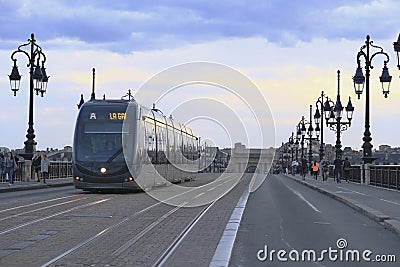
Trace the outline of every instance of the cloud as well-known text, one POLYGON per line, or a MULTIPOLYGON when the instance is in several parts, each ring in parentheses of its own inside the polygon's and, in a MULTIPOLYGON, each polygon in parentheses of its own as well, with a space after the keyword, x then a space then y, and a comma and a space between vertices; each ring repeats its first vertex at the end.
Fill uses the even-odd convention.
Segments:
POLYGON ((260 37, 278 45, 291 47, 300 42, 309 42, 316 38, 338 39, 345 38, 350 40, 363 36, 368 32, 379 38, 388 38, 392 33, 390 27, 395 31, 400 3, 394 0, 370 1, 366 2, 361 0, 347 1, 291 1, 289 5, 282 5, 281 1, 230 1, 185 1, 181 0, 167 1, 50 1, 46 0, 25 1, 3 1, 0 16, 2 42, 0 48, 9 48, 10 44, 16 40, 25 40, 29 34, 26 29, 35 32, 40 41, 55 45, 59 48, 67 44, 62 42, 52 42, 52 40, 73 40, 78 47, 84 43, 96 47, 123 54, 140 51, 174 48, 189 44, 201 43, 229 38, 243 38, 260 37))
MULTIPOLYGON (((48 91, 44 99, 35 97, 35 128, 40 149, 44 146, 60 147, 60 143, 71 144, 73 127, 77 112, 76 106, 82 93, 89 99, 92 83, 92 68, 96 67, 96 92, 98 97, 120 98, 129 89, 135 90, 146 80, 156 73, 173 65, 193 61, 208 61, 222 63, 237 69, 254 81, 269 101, 277 126, 277 137, 286 140, 301 117, 308 114, 308 105, 316 101, 322 89, 332 97, 336 94, 336 70, 341 69, 343 99, 351 94, 356 108, 353 127, 343 135, 343 143, 362 143, 364 100, 357 101, 353 91, 351 78, 356 68, 356 53, 364 43, 366 34, 370 34, 375 44, 382 46, 391 56, 390 66, 395 60, 391 43, 397 38, 399 1, 392 0, 370 1, 292 1, 283 6, 281 1, 176 1, 105 1, 0 1, 0 60, 0 84, 1 90, 0 105, 8 112, 0 114, 0 122, 11 127, 10 133, 3 131, 1 140, 8 140, 9 146, 20 147, 26 134, 27 122, 27 61, 21 57, 18 62, 22 78, 21 89, 16 98, 12 96, 8 82, 8 75, 11 70, 10 54, 34 32, 47 57, 46 68, 50 77, 48 91), (56 111, 51 116, 45 109, 56 111)), ((376 59, 373 73, 374 89, 372 105, 374 110, 372 127, 374 142, 381 140, 397 140, 396 131, 385 132, 383 121, 396 120, 396 103, 399 80, 397 68, 391 68, 390 72, 393 77, 392 90, 388 99, 382 99, 377 79, 381 70, 381 59, 376 59)), ((334 140, 333 134, 326 134, 327 138, 334 140)))

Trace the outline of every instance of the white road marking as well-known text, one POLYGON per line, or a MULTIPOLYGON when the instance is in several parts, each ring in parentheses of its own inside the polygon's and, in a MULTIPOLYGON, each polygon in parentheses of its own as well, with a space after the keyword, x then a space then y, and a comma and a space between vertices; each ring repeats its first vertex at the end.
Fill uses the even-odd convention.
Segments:
POLYGON ((205 194, 204 192, 202 193, 201 193, 195 196, 193 199, 195 199, 205 194))
POLYGON ((250 188, 247 186, 242 195, 236 205, 221 237, 212 259, 209 265, 211 267, 228 266, 231 256, 238 231, 240 223, 242 219, 243 213, 245 209, 250 192, 250 188))
POLYGON ((4 212, 18 209, 28 207, 35 205, 41 204, 54 201, 63 199, 72 197, 76 197, 74 196, 64 196, 66 197, 61 197, 44 201, 43 201, 32 203, 25 205, 18 206, 2 210, 0 210, 0 213, 4 212))
POLYGON ((301 194, 299 192, 288 186, 289 189, 302 200, 310 207, 315 211, 319 213, 322 212, 320 211, 310 202, 301 194))
POLYGON ((345 188, 339 186, 335 186, 346 191, 349 191, 360 195, 367 196, 366 194, 353 190, 345 188))
POLYGON ((400 206, 400 203, 399 203, 392 201, 380 198, 379 199, 379 200, 389 203, 393 204, 398 205, 400 206))

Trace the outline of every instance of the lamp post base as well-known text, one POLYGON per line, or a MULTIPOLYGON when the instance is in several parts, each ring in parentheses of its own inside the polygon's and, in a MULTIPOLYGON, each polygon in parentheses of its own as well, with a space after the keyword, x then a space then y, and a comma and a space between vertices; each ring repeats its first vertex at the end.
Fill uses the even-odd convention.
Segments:
POLYGON ((22 157, 26 160, 32 160, 33 156, 33 154, 31 153, 19 153, 18 155, 22 157))
POLYGON ((370 164, 375 160, 379 158, 374 157, 363 157, 360 159, 362 159, 364 164, 370 164))

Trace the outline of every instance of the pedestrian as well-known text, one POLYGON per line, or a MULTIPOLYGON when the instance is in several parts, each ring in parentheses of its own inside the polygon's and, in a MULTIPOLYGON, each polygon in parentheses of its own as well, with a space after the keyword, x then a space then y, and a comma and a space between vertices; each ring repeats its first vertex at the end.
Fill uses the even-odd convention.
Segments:
POLYGON ((296 160, 297 159, 293 159, 292 163, 291 164, 291 174, 295 176, 296 170, 296 168, 298 164, 296 160))
POLYGON ((46 154, 45 153, 42 157, 41 162, 41 171, 43 179, 43 182, 46 183, 46 178, 48 179, 49 160, 50 159, 48 159, 46 154))
POLYGON ((0 154, 0 178, 1 182, 3 182, 4 170, 5 170, 4 165, 4 155, 2 154, 0 154))
POLYGON ((19 158, 12 153, 11 154, 12 159, 13 157, 14 162, 15 166, 14 164, 13 177, 13 183, 16 179, 16 175, 19 168, 18 162, 19 164, 19 158))
POLYGON ((341 175, 342 165, 342 161, 340 157, 336 157, 333 163, 334 167, 334 180, 335 178, 337 183, 341 183, 341 175))
POLYGON ((348 157, 345 157, 345 159, 343 163, 344 177, 347 183, 348 182, 349 182, 350 173, 351 169, 351 165, 349 160, 348 157))
POLYGON ((315 161, 313 164, 312 168, 313 170, 313 175, 315 176, 315 180, 317 180, 317 178, 319 171, 319 165, 318 161, 315 161))
POLYGON ((320 167, 322 171, 322 175, 323 181, 326 181, 329 175, 329 162, 326 158, 325 156, 320 163, 320 167))
POLYGON ((307 173, 308 165, 307 165, 308 163, 306 158, 304 156, 301 160, 301 174, 303 178, 304 181, 305 179, 305 177, 307 173))
POLYGON ((12 156, 11 152, 7 152, 4 160, 5 162, 6 183, 8 181, 10 187, 13 183, 13 174, 15 166, 15 162, 13 157, 12 156))
POLYGON ((40 182, 40 178, 41 164, 41 156, 39 152, 37 155, 36 154, 32 161, 32 166, 34 170, 34 173, 36 173, 37 181, 38 182, 40 182))

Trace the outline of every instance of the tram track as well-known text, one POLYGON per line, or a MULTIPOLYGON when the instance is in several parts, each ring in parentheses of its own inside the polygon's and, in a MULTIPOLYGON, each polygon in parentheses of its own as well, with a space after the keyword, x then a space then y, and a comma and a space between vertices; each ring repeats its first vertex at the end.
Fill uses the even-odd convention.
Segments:
MULTIPOLYGON (((27 249, 37 251, 50 246, 51 250, 43 257, 23 266, 97 265, 102 266, 108 265, 125 266, 127 263, 121 263, 124 259, 131 258, 134 252, 133 265, 144 265, 163 266, 176 251, 189 233, 211 208, 217 200, 203 206, 193 207, 193 203, 201 203, 209 192, 216 192, 223 191, 223 187, 228 187, 236 185, 235 178, 226 176, 226 179, 211 182, 198 187, 194 187, 182 193, 169 197, 179 199, 179 205, 175 207, 161 202, 153 202, 147 194, 82 194, 71 196, 66 196, 38 201, 13 207, 6 207, 0 210, 1 219, 6 221, 25 220, 11 227, 7 227, 0 231, 0 238, 6 242, 0 249, 0 265, 9 262, 1 254, 16 246, 23 246, 29 240, 46 237, 45 241, 39 241, 27 249), (157 246, 156 253, 149 253, 148 246, 157 246), (72 205, 74 206, 60 210, 63 205, 72 205), (80 201, 89 202, 78 205, 73 204, 80 201), (62 239, 65 243, 53 242, 62 239), (57 210, 49 213, 53 209, 57 210), (52 241, 54 245, 49 245, 52 241)), ((18 253, 18 258, 23 262, 27 263, 28 258, 18 253)), ((167 204, 169 199, 164 199, 167 204)))
MULTIPOLYGON (((22 216, 36 212, 45 210, 68 204, 75 202, 84 200, 88 198, 89 197, 82 197, 84 198, 73 199, 75 200, 70 200, 65 202, 53 204, 48 206, 46 206, 31 210, 27 211, 25 211, 15 214, 0 218, 0 222, 3 221, 17 217, 22 216)), ((29 206, 33 206, 33 204, 31 205, 27 205, 24 207, 29 206)), ((49 201, 44 201, 47 202, 49 201)))
POLYGON ((217 201, 215 201, 205 207, 185 228, 177 237, 171 244, 157 260, 152 266, 157 267, 165 266, 164 265, 170 258, 174 253, 186 236, 191 230, 201 219, 207 212, 216 202, 217 201))
MULTIPOLYGON (((120 232, 122 227, 126 231, 126 225, 135 220, 141 215, 145 218, 145 213, 156 207, 162 205, 168 207, 167 210, 152 221, 142 226, 141 229, 136 229, 137 233, 131 236, 120 244, 116 248, 109 251, 107 255, 103 255, 103 258, 96 263, 105 266, 114 264, 123 253, 127 254, 132 247, 144 239, 148 238, 156 228, 163 228, 163 223, 167 224, 166 219, 174 220, 171 217, 190 203, 186 201, 181 203, 178 207, 172 208, 160 202, 154 204, 145 208, 102 230, 76 245, 70 249, 60 254, 42 265, 42 267, 49 266, 56 263, 63 265, 63 259, 77 252, 91 250, 91 247, 96 247, 100 242, 107 243, 107 235, 112 235, 116 232, 120 232)), ((201 208, 200 212, 196 211, 195 214, 191 214, 194 208, 188 208, 182 211, 181 217, 186 216, 188 218, 183 225, 179 225, 179 230, 173 234, 174 236, 168 243, 159 256, 150 261, 154 262, 153 266, 162 266, 175 251, 182 241, 190 231, 201 219, 214 204, 218 200, 215 200, 201 208), (182 214, 189 213, 190 214, 182 215, 182 214)), ((209 185, 216 191, 221 185, 230 181, 224 180, 220 185, 214 184, 209 185)), ((205 193, 200 193, 192 196, 192 201, 194 201, 205 193)), ((177 198, 184 194, 188 194, 186 192, 170 198, 177 198)), ((188 192, 200 190, 196 187, 188 192)), ((201 188, 209 192, 210 189, 201 188)))
POLYGON ((5 230, 0 231, 0 235, 1 235, 15 231, 27 226, 46 220, 75 210, 82 208, 91 206, 102 203, 109 200, 110 199, 103 199, 81 205, 65 210, 52 214, 38 218, 38 219, 31 220, 27 222, 21 224, 14 227, 9 228, 5 230))

